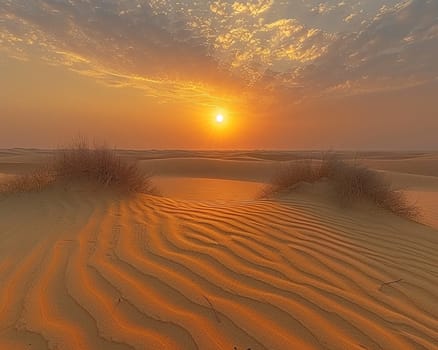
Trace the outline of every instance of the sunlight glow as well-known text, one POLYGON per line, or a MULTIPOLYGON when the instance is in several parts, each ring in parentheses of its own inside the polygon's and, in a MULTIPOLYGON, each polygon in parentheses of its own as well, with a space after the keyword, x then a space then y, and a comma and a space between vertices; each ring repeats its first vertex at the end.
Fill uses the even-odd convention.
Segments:
POLYGON ((216 122, 218 123, 222 123, 224 122, 224 118, 222 114, 218 114, 216 117, 216 122))

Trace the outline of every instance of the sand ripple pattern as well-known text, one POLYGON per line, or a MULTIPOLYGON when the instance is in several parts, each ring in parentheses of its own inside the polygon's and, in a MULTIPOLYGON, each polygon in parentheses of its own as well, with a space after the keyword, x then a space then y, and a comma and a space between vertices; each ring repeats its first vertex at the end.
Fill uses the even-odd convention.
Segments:
POLYGON ((233 350, 348 349, 369 350, 438 349, 438 231, 381 214, 343 213, 327 204, 297 199, 220 204, 182 201, 144 196, 129 200, 80 193, 76 194, 54 193, 0 202, 0 349, 57 349, 68 350, 91 349, 166 349, 233 350))

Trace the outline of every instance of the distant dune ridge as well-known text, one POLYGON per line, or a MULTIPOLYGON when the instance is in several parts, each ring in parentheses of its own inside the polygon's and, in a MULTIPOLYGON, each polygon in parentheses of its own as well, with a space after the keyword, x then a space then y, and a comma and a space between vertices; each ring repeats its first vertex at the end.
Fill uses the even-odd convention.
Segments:
MULTIPOLYGON (((437 208, 438 178, 431 176, 438 157, 419 154, 404 157, 403 169, 409 169, 408 162, 430 164, 427 175, 394 171, 394 162, 403 155, 368 155, 363 164, 387 158, 391 170, 384 173, 397 186, 405 186, 412 199, 418 193, 427 194, 427 226, 393 215, 375 206, 345 210, 324 193, 327 183, 316 181, 314 185, 299 185, 293 193, 258 199, 247 191, 264 179, 268 182, 282 162, 306 158, 305 154, 288 153, 252 155, 234 152, 191 153, 115 151, 107 158, 91 149, 82 155, 68 153, 57 171, 50 170, 49 183, 69 181, 74 173, 91 183, 117 187, 119 183, 111 166, 120 164, 134 164, 141 175, 154 164, 156 177, 165 176, 164 185, 174 182, 181 196, 187 191, 197 192, 189 200, 172 197, 172 185, 162 189, 163 197, 138 192, 133 196, 120 196, 118 191, 94 191, 92 186, 74 187, 66 192, 63 186, 41 185, 41 191, 0 197, 0 349, 123 350, 142 349, 308 350, 419 349, 435 350, 438 341, 438 229, 433 220, 437 208), (237 199, 215 201, 212 195, 231 188, 237 199), (208 180, 208 193, 197 187, 196 176, 208 180), (94 169, 96 154, 105 166, 94 169), (219 181, 215 182, 213 168, 219 181), (65 178, 61 169, 67 169, 65 178)), ((16 173, 19 179, 53 160, 53 153, 46 151, 0 150, 0 181, 9 183, 16 173)))

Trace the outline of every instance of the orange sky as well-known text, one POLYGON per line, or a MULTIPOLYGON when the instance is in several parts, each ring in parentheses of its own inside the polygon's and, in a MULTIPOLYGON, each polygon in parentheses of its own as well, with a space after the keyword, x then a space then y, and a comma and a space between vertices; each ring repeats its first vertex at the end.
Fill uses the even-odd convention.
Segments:
POLYGON ((19 147, 57 147, 78 134, 122 148, 148 149, 153 148, 224 149, 438 149, 438 107, 438 62, 438 19, 431 15, 438 7, 437 3, 417 0, 380 2, 372 0, 365 5, 356 0, 348 4, 338 1, 310 1, 304 6, 291 1, 278 5, 271 1, 211 1, 195 6, 189 1, 182 1, 178 8, 172 0, 153 1, 124 0, 102 3, 97 0, 88 2, 43 0, 33 4, 23 0, 7 1, 0 3, 0 148, 19 147), (226 121, 222 126, 214 122, 216 113, 223 113, 226 121))

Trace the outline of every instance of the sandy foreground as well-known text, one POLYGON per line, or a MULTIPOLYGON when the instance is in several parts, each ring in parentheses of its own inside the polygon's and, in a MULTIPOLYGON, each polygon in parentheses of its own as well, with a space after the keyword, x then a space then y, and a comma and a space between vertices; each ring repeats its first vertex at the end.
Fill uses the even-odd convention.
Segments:
MULTIPOLYGON (((122 156, 137 160, 143 169, 154 172, 162 197, 142 195, 130 199, 86 188, 53 188, 43 192, 0 197, 0 349, 188 349, 211 350, 378 349, 391 350, 414 349, 438 349, 438 153, 363 153, 359 158, 370 167, 383 171, 422 208, 422 224, 407 221, 366 205, 343 210, 332 199, 323 185, 303 186, 294 194, 266 200, 255 200, 256 196, 280 162, 314 155, 300 152, 243 152, 121 151, 122 156)), ((48 150, 0 150, 0 181, 35 168, 52 155, 48 150)))

